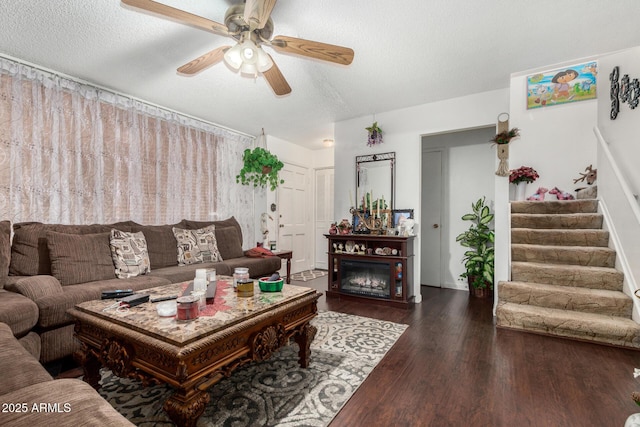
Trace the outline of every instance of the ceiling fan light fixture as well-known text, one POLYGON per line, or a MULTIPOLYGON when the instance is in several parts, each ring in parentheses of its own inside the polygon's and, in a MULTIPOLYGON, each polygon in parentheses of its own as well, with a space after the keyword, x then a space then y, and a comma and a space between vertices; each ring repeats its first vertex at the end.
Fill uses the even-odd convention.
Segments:
POLYGON ((244 62, 240 68, 240 72, 243 74, 249 75, 253 77, 256 77, 258 73, 258 70, 255 63, 248 63, 244 62))
POLYGON ((237 44, 225 52, 224 57, 224 61, 232 68, 237 71, 242 66, 243 62, 241 51, 241 44, 237 44))
POLYGON ((257 68, 259 72, 264 72, 270 69, 273 65, 273 61, 269 55, 264 52, 264 50, 259 47, 257 51, 258 53, 257 68))

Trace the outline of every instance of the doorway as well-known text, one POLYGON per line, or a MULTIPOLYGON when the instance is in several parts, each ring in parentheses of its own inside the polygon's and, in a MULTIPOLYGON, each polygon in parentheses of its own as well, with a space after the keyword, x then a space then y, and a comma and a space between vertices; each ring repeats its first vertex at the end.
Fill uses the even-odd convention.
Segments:
POLYGON ((293 273, 310 269, 312 265, 313 246, 308 244, 311 236, 311 210, 307 208, 312 202, 309 189, 309 169, 286 163, 280 173, 284 183, 279 185, 277 196, 279 202, 278 235, 278 249, 285 250, 292 250, 291 271, 293 273))
POLYGON ((469 226, 460 217, 470 211, 471 203, 481 197, 486 197, 488 203, 493 204, 494 194, 495 150, 491 149, 490 141, 495 135, 495 126, 462 130, 441 134, 422 136, 421 205, 421 224, 420 229, 421 255, 420 276, 422 285, 458 289, 467 289, 466 282, 458 276, 465 270, 461 262, 465 250, 455 240, 456 236, 469 226))
POLYGON ((314 227, 315 253, 314 257, 315 263, 315 268, 328 270, 327 247, 327 240, 324 236, 328 231, 333 221, 334 213, 334 168, 327 168, 325 169, 317 169, 315 172, 315 220, 314 227))

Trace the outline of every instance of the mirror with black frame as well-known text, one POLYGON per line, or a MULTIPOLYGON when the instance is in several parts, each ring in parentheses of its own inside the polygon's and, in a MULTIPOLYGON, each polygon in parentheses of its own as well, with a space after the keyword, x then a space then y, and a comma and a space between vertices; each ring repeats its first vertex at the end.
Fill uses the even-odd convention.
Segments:
POLYGON ((394 209, 395 161, 395 152, 356 156, 356 191, 355 208, 359 210, 382 209, 394 209))

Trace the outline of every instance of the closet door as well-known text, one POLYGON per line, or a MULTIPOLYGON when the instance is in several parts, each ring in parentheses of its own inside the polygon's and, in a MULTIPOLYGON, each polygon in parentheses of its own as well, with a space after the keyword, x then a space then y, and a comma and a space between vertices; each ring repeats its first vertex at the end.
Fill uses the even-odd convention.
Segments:
POLYGON ((328 269, 327 244, 324 234, 328 233, 331 223, 335 221, 333 217, 334 183, 334 168, 327 169, 319 169, 315 171, 315 221, 314 225, 315 253, 314 262, 315 268, 322 269, 328 269))

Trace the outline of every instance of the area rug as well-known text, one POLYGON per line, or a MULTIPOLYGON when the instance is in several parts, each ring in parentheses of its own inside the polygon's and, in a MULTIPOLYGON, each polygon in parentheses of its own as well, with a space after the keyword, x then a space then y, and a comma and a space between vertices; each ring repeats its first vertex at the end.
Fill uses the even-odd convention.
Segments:
POLYGON ((323 277, 327 275, 327 270, 307 270, 302 272, 291 274, 291 280, 296 281, 301 281, 305 282, 316 278, 323 277))
MULTIPOLYGON (((407 325, 333 312, 321 312, 311 321, 319 330, 311 346, 312 350, 310 366, 306 369, 300 368, 298 361, 298 346, 294 342, 282 348, 267 361, 250 364, 235 371, 231 377, 223 380, 209 389, 211 399, 197 425, 201 427, 218 426, 240 427, 245 426, 327 426, 406 329, 407 325)), ((161 407, 171 393, 171 387, 165 386, 143 387, 138 381, 119 378, 103 368, 100 393, 122 414, 138 426, 173 426, 161 407)))

